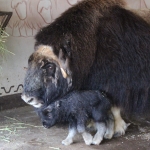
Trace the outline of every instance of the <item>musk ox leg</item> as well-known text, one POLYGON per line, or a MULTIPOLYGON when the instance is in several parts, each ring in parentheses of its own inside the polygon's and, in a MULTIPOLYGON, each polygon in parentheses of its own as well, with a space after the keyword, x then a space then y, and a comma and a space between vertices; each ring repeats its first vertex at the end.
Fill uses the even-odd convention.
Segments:
POLYGON ((22 94, 21 97, 26 103, 33 106, 34 107, 39 108, 45 103, 41 101, 36 99, 37 98, 31 97, 27 97, 26 95, 22 94))
POLYGON ((80 122, 79 124, 78 122, 77 129, 79 133, 81 133, 86 145, 91 145, 92 144, 93 136, 89 133, 86 131, 84 124, 80 122))
POLYGON ((78 132, 81 133, 83 138, 86 145, 91 145, 93 140, 93 136, 85 130, 80 130, 84 128, 81 127, 78 127, 78 132), (80 128, 80 129, 79 130, 79 128, 80 128))
POLYGON ((68 135, 65 140, 62 141, 62 144, 67 146, 68 145, 72 144, 73 143, 73 139, 77 132, 77 131, 76 127, 71 127, 70 125, 69 130, 69 131, 68 135))
POLYGON ((109 116, 108 122, 107 120, 106 122, 106 132, 104 136, 105 139, 111 139, 113 137, 114 133, 114 117, 112 113, 110 111, 109 116))
POLYGON ((116 107, 112 107, 111 110, 113 114, 115 122, 114 133, 114 137, 117 137, 125 134, 125 132, 127 129, 127 128, 130 124, 131 123, 126 124, 128 123, 124 123, 126 122, 122 119, 120 111, 120 108, 116 107))
POLYGON ((100 123, 96 122, 95 125, 97 130, 96 134, 95 134, 93 139, 92 144, 97 145, 99 145, 103 139, 104 135, 106 131, 106 127, 105 123, 100 123))
POLYGON ((89 133, 86 131, 85 130, 82 134, 83 139, 84 139, 86 145, 91 145, 92 144, 93 136, 89 133))

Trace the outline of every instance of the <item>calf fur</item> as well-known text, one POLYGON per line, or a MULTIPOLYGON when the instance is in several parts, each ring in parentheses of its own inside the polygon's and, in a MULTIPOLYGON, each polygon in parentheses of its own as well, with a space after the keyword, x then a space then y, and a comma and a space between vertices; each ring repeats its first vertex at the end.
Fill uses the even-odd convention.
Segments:
POLYGON ((40 117, 42 121, 44 127, 49 128, 58 123, 69 122, 69 133, 66 139, 61 142, 65 145, 68 145, 72 143, 73 143, 73 138, 75 135, 77 131, 82 134, 84 140, 87 145, 94 144, 99 145, 106 133, 106 138, 107 138, 109 134, 113 135, 113 132, 114 122, 113 118, 108 115, 110 111, 111 105, 108 98, 105 95, 98 91, 75 91, 54 102, 47 106, 40 108, 42 109, 37 109, 38 114, 40 117), (86 131, 86 127, 88 119, 92 119, 95 123, 95 126, 97 130, 97 131, 94 137, 92 137, 92 135, 86 131), (108 120, 111 121, 109 129, 107 129, 106 124, 108 120))

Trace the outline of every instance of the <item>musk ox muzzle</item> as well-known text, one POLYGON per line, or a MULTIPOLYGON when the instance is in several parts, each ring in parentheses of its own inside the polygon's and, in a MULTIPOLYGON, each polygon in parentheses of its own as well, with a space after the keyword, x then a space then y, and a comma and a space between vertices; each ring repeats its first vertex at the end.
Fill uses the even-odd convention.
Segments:
POLYGON ((42 107, 44 103, 42 100, 38 100, 37 98, 28 96, 24 94, 22 94, 21 97, 26 103, 35 107, 38 108, 42 107))
POLYGON ((43 126, 44 127, 48 129, 49 128, 51 127, 45 122, 42 122, 43 126))

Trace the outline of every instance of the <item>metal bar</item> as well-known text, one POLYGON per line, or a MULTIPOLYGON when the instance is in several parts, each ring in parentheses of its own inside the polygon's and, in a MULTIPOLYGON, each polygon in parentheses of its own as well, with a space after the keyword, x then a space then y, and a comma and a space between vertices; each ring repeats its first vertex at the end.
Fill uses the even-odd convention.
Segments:
POLYGON ((12 12, 8 12, 0 11, 0 16, 4 16, 1 22, 2 23, 1 26, 2 29, 1 34, 2 36, 3 31, 8 24, 8 21, 9 23, 11 16, 12 18, 12 12))

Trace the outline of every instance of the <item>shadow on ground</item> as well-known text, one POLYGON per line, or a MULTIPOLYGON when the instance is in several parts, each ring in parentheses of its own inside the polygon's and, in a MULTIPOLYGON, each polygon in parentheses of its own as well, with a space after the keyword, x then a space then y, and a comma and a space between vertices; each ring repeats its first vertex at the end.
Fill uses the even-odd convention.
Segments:
POLYGON ((77 135, 75 138, 75 142, 71 145, 69 146, 65 146, 61 144, 61 142, 67 135, 68 131, 68 127, 66 126, 61 126, 57 127, 55 126, 49 129, 46 129, 41 126, 41 123, 35 112, 33 108, 29 106, 25 107, 22 107, 15 109, 0 112, 0 150, 150 150, 150 122, 147 120, 143 120, 144 124, 134 123, 132 122, 131 126, 127 129, 126 135, 118 138, 114 138, 110 140, 105 140, 98 146, 93 145, 89 146, 85 145, 81 135, 77 135))

